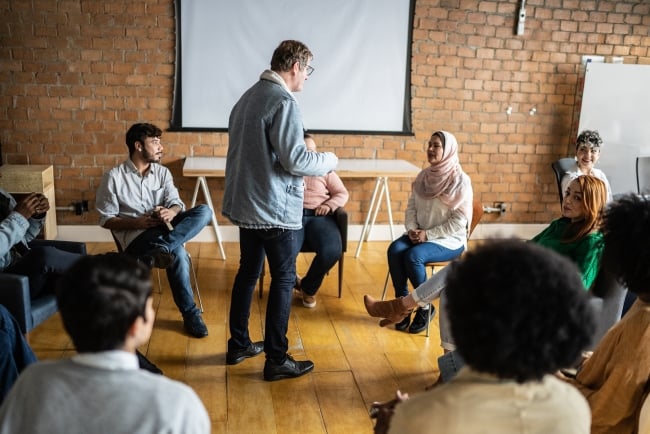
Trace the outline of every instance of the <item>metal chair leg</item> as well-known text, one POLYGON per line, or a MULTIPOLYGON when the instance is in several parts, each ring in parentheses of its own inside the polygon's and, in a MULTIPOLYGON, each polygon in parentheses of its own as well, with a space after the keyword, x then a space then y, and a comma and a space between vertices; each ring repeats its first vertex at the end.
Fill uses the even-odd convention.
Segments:
POLYGON ((383 301, 385 298, 387 292, 388 282, 389 284, 390 273, 388 270, 387 273, 383 290, 381 300, 383 301))
POLYGON ((204 309, 200 293, 198 281, 193 264, 192 258, 189 252, 187 252, 188 257, 191 270, 191 273, 194 279, 194 284, 196 293, 199 303, 200 312, 203 313, 204 309))

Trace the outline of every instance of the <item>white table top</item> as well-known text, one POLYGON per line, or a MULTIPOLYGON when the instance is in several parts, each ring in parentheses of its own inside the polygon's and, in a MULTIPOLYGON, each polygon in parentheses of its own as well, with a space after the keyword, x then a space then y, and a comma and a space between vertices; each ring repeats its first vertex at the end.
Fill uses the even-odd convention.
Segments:
MULTIPOLYGON (((386 176, 389 177, 414 177, 420 172, 420 168, 405 160, 350 159, 340 159, 336 171, 340 178, 362 178, 386 176)), ((183 176, 194 177, 204 176, 207 177, 225 177, 226 157, 186 157, 183 167, 183 176)))

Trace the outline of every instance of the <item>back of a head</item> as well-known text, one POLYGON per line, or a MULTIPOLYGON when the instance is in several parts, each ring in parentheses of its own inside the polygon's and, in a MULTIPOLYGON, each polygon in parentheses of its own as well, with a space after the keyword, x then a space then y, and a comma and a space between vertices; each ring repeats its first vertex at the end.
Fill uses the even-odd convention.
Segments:
POLYGON ((647 196, 641 197, 634 194, 629 194, 618 199, 607 208, 603 216, 602 231, 605 245, 603 253, 602 263, 615 277, 631 291, 650 302, 650 200, 647 196))
POLYGON ((280 72, 285 72, 290 70, 297 61, 300 65, 302 67, 306 66, 313 55, 307 46, 302 42, 294 40, 285 40, 280 43, 273 53, 270 66, 273 71, 280 72))
POLYGON ((519 240, 491 240, 467 253, 460 262, 453 263, 447 279, 446 292, 451 329, 458 350, 469 366, 478 371, 521 382, 541 379, 544 375, 573 364, 590 341, 595 326, 593 313, 584 290, 578 269, 571 261, 549 249, 519 240))
POLYGON ((59 280, 56 294, 58 307, 62 317, 64 326, 71 338, 78 352, 96 352, 117 349, 123 345, 129 328, 139 316, 144 316, 147 299, 151 294, 150 269, 140 263, 130 255, 119 253, 106 253, 108 254, 82 256, 59 280))

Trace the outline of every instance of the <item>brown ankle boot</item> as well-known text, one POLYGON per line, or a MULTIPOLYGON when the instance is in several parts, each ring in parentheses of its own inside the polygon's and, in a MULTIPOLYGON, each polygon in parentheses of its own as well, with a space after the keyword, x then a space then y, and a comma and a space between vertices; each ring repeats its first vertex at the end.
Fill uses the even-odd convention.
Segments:
POLYGON ((364 295, 364 302, 366 309, 370 316, 384 318, 380 323, 382 327, 390 324, 399 322, 410 313, 410 309, 407 309, 403 304, 401 298, 385 301, 378 301, 368 295, 364 295))

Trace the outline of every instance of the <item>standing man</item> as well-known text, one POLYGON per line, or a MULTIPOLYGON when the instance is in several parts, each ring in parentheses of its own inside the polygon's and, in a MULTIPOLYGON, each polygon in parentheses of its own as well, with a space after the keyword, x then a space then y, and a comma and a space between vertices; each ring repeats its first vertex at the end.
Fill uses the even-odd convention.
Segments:
POLYGON ((301 229, 303 200, 303 176, 321 176, 334 169, 339 161, 333 153, 309 152, 306 147, 301 113, 292 92, 301 91, 305 82, 314 69, 309 64, 313 57, 307 46, 298 41, 285 40, 275 49, 271 61, 271 69, 263 71, 258 82, 245 92, 232 110, 229 121, 229 143, 222 214, 239 227, 240 247, 240 266, 233 285, 229 321, 231 337, 228 342, 226 362, 234 365, 265 350, 264 380, 270 381, 301 376, 311 371, 315 365, 310 361, 295 361, 288 353, 288 340, 286 336, 293 289, 296 277, 295 261, 299 247, 296 242, 297 232, 301 229), (268 258, 271 280, 265 325, 265 341, 251 342, 248 330, 251 302, 256 283, 263 267, 265 256, 268 258))
POLYGON ((212 210, 206 205, 200 205, 186 211, 169 170, 160 164, 163 148, 160 139, 162 131, 154 125, 146 123, 136 123, 126 133, 126 142, 129 152, 129 159, 105 174, 97 192, 96 207, 100 215, 100 226, 111 230, 122 250, 139 258, 147 264, 166 270, 174 301, 182 314, 185 330, 194 337, 201 338, 208 335, 208 331, 194 300, 190 279, 190 262, 184 244, 198 234, 211 220, 212 210))

